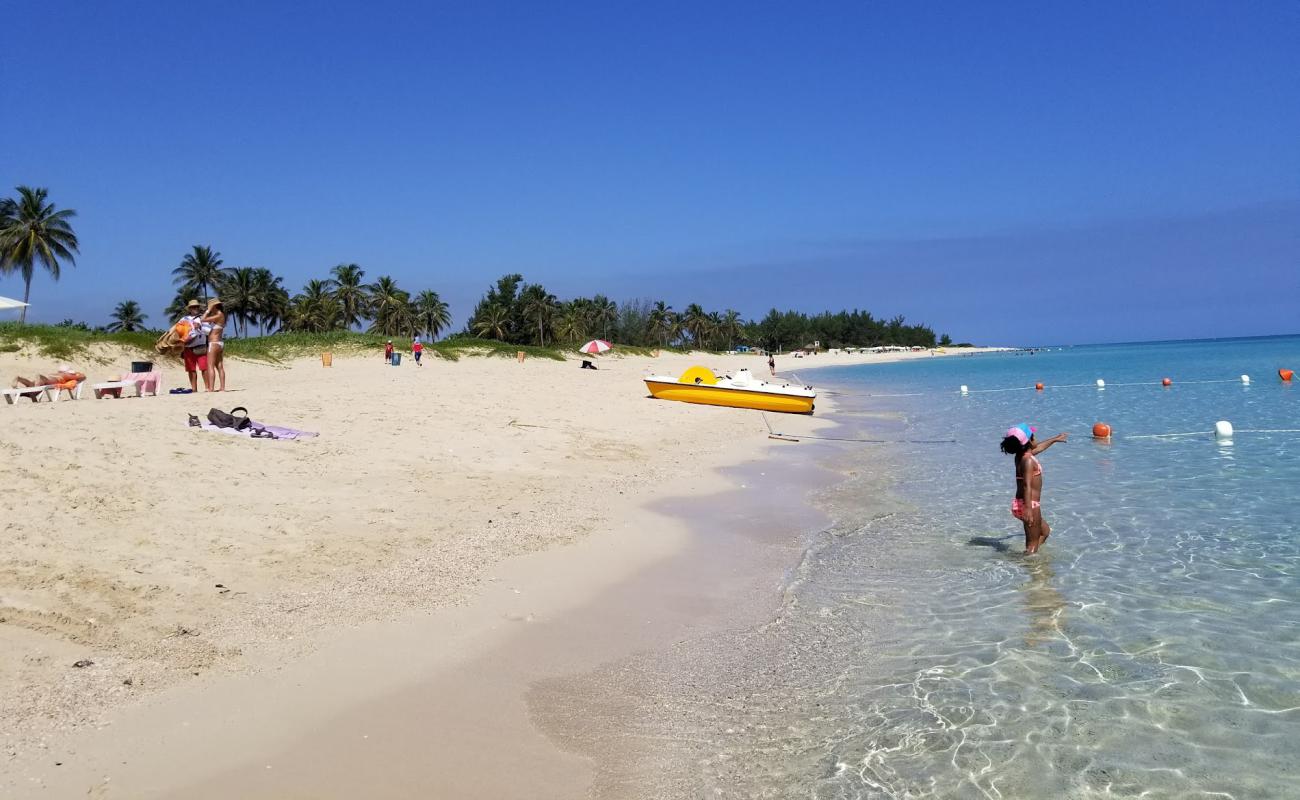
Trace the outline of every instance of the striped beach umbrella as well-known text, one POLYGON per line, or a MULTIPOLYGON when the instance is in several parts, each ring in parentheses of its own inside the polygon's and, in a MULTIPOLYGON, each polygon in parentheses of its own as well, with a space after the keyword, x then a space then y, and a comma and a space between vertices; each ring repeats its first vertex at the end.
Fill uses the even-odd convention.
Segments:
POLYGON ((586 354, 600 354, 608 351, 612 349, 612 345, 608 341, 597 339, 588 342, 580 348, 579 352, 586 354))

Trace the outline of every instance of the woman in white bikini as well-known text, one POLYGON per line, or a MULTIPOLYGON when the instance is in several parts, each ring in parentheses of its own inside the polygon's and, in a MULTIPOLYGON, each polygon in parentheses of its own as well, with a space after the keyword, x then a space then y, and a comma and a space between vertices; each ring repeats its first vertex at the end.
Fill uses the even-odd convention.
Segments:
POLYGON ((1011 506, 1012 515, 1023 522, 1025 536, 1025 553, 1035 554, 1051 533, 1050 527, 1043 518, 1040 506, 1042 483, 1042 468, 1036 456, 1047 449, 1053 444, 1067 441, 1068 434, 1062 433, 1041 443, 1035 442, 1036 429, 1025 422, 1009 428, 1001 444, 1002 452, 1015 456, 1016 494, 1011 506))
MULTIPOLYGON (((201 322, 210 327, 208 335, 208 366, 214 378, 219 378, 219 388, 215 391, 226 391, 226 377, 224 369, 224 329, 227 318, 221 300, 212 297, 201 322)), ((210 385, 218 383, 215 379, 210 385)))

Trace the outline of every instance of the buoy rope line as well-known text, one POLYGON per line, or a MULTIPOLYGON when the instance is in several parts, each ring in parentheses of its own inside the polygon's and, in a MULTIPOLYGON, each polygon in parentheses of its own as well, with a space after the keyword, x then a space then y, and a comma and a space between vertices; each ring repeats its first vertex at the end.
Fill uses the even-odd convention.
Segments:
MULTIPOLYGON (((932 392, 890 393, 855 392, 836 390, 822 390, 823 394, 834 396, 849 396, 883 398, 895 398, 925 396, 932 392)), ((1164 388, 1160 381, 1143 381, 1139 382, 1107 383, 1102 387, 1098 387, 1095 383, 1079 384, 1045 385, 1044 389, 1097 388, 1143 386, 1156 386, 1164 388)), ((1020 391, 1035 391, 1039 388, 1035 385, 987 389, 968 389, 964 394, 1013 392, 1020 391)), ((1170 385, 1192 385, 1230 383, 1241 383, 1240 379, 1210 379, 1208 380, 1179 380, 1170 385)))
MULTIPOLYGON (((1194 436, 1211 436, 1215 434, 1214 430, 1203 431, 1183 432, 1157 434, 1127 435, 1115 438, 1132 439, 1141 439, 1164 438, 1194 436)), ((1288 433, 1300 433, 1300 429, 1234 429, 1233 434, 1265 434, 1288 433)))

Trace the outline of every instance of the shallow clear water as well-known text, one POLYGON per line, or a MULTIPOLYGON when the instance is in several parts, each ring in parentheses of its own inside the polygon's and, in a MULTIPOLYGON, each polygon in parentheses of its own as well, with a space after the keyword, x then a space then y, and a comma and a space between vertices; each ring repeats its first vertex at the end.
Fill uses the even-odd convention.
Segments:
MULTIPOLYGON (((836 437, 894 440, 887 444, 810 441, 780 447, 818 453, 848 477, 818 497, 836 523, 813 536, 802 559, 783 580, 779 609, 760 626, 689 638, 666 651, 643 653, 551 687, 551 707, 575 722, 558 733, 568 746, 594 757, 598 797, 853 798, 1300 798, 1300 432, 1254 433, 1261 430, 1300 429, 1300 388, 1280 384, 1278 366, 1300 367, 1300 337, 1267 340, 1084 347, 1026 355, 959 357, 801 374, 835 396, 836 437), (1043 453, 1045 515, 1055 530, 1040 555, 1024 557, 1021 524, 1009 515, 1015 467, 997 448, 1007 427, 1024 420, 1045 436, 1068 430, 1073 438, 1043 453), (1239 429, 1231 444, 1219 443, 1208 433, 1221 418, 1239 429), (1109 445, 1090 439, 1091 425, 1104 419, 1116 432, 1109 445), (1162 439, 1129 437, 1198 431, 1200 435, 1162 439)), ((766 496, 782 496, 780 456, 745 481, 766 496)), ((740 490, 726 502, 749 503, 740 490)))
POLYGON ((904 421, 878 438, 955 440, 954 444, 898 445, 892 457, 873 445, 859 445, 861 462, 898 458, 895 492, 907 506, 886 517, 843 529, 812 551, 799 573, 782 625, 797 636, 848 642, 842 633, 871 620, 870 652, 832 657, 833 683, 800 677, 819 696, 816 728, 825 748, 820 775, 788 759, 788 789, 816 797, 1232 796, 1300 797, 1300 432, 1251 433, 1258 430, 1300 429, 1300 390, 1280 383, 1277 367, 1300 367, 1300 338, 1280 339, 1085 347, 1027 355, 982 356, 820 371, 806 377, 843 393, 836 398, 845 421, 880 411, 900 412, 904 421), (1014 489, 1012 460, 996 447, 1007 426, 1023 420, 1038 426, 1040 439, 1065 430, 1073 437, 1043 454, 1045 515, 1054 530, 1040 556, 1022 556, 1023 534, 1007 509, 1014 489), (1210 430, 1222 418, 1239 430, 1230 445, 1205 435, 1130 439, 1139 435, 1210 430), (1117 433, 1109 445, 1091 440, 1088 431, 1102 419, 1117 433), (1047 390, 979 391, 1032 385, 1038 380, 1047 390))

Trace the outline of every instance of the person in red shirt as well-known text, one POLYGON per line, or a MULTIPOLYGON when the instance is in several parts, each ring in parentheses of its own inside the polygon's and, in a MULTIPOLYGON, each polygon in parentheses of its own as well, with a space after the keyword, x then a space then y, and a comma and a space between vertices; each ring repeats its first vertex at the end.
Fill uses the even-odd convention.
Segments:
POLYGON ((412 346, 412 351, 413 357, 418 366, 422 366, 421 360, 423 348, 423 346, 418 336, 413 339, 412 346))
POLYGON ((392 361, 392 355, 394 351, 394 348, 391 340, 388 340, 385 345, 384 352, 384 356, 385 362, 391 365, 392 361))

